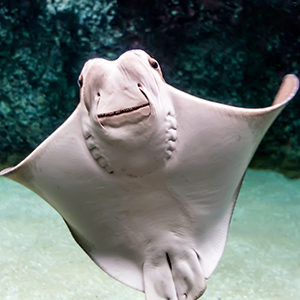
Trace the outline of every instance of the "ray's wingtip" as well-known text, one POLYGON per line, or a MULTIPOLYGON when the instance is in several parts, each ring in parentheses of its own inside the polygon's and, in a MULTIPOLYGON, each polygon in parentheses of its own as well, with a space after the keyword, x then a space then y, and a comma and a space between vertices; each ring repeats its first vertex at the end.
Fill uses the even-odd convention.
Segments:
POLYGON ((298 82, 299 81, 298 77, 294 74, 287 74, 283 77, 285 78, 289 78, 288 77, 292 78, 296 81, 298 82))
POLYGON ((297 76, 293 74, 288 74, 284 76, 282 83, 278 92, 274 100, 272 105, 273 109, 285 105, 294 97, 297 92, 299 88, 299 80, 297 76))
POLYGON ((284 80, 288 80, 293 81, 293 90, 291 94, 291 98, 294 97, 297 92, 299 88, 299 78, 294 74, 287 74, 284 78, 284 80))
POLYGON ((284 76, 284 81, 287 80, 291 80, 289 81, 293 80, 294 82, 294 95, 295 95, 299 88, 299 78, 294 74, 288 74, 284 76))
POLYGON ((6 168, 0 171, 0 176, 4 176, 11 172, 14 167, 8 167, 10 168, 6 168))

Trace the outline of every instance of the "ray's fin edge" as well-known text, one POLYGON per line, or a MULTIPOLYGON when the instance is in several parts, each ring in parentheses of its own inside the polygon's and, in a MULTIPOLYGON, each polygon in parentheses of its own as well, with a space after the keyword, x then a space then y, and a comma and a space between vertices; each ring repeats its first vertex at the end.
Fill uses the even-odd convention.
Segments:
POLYGON ((114 279, 131 288, 140 292, 146 293, 145 292, 144 288, 142 289, 129 284, 116 277, 100 264, 98 259, 92 254, 92 245, 89 244, 88 240, 87 240, 77 231, 62 217, 66 225, 69 230, 71 235, 75 241, 89 257, 99 268, 107 274, 114 279))
POLYGON ((274 107, 279 107, 286 104, 294 97, 297 92, 299 88, 299 80, 297 76, 293 74, 287 74, 283 79, 283 81, 277 94, 273 102, 271 107, 276 108, 274 107))
POLYGON ((21 168, 22 169, 21 167, 24 163, 25 160, 24 160, 20 162, 20 163, 15 166, 6 168, 1 171, 0 172, 0 176, 7 178, 16 182, 24 185, 23 183, 23 179, 24 175, 23 172, 20 172, 21 168))
POLYGON ((0 176, 5 176, 9 174, 11 172, 16 168, 16 166, 14 167, 10 167, 6 168, 1 171, 0 172, 0 176))
POLYGON ((81 110, 80 103, 73 112, 62 125, 57 128, 51 135, 42 142, 28 155, 20 162, 16 165, 15 166, 6 168, 0 171, 0 176, 6 177, 27 187, 26 182, 26 176, 25 174, 28 166, 29 168, 31 163, 35 158, 35 157, 40 155, 45 149, 50 138, 51 137, 60 132, 63 131, 63 125, 73 121, 73 119, 77 118, 80 108, 81 110))

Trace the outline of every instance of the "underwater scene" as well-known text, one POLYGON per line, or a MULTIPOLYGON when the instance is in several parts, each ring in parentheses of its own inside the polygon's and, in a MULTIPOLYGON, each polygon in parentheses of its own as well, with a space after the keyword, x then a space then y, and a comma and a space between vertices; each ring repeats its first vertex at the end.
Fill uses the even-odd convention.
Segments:
MULTIPOLYGON (((216 270, 207 283, 208 287, 202 298, 207 300, 234 299, 266 300, 273 299, 298 299, 300 283, 300 226, 299 222, 300 206, 299 196, 300 180, 291 181, 274 172, 248 170, 233 217, 224 254, 216 270)), ((59 214, 32 192, 13 182, 1 178, 1 229, 0 235, 1 241, 1 279, 0 283, 1 299, 25 300, 40 299, 72 299, 76 300, 87 299, 144 299, 143 293, 134 290, 120 283, 100 270, 80 248, 73 239, 59 214)))
POLYGON ((300 1, 218 0, 99 0, 45 0, 5 1, 0 2, 0 64, 1 68, 0 113, 0 300, 69 299, 140 299, 205 300, 256 299, 300 299, 300 100, 299 85, 300 51, 300 1))

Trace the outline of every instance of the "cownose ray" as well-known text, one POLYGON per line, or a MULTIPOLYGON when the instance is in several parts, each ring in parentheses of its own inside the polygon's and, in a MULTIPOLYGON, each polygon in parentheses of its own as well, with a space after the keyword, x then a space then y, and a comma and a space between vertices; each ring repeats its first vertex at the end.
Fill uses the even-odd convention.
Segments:
POLYGON ((131 287, 145 292, 147 300, 172 299, 198 299, 206 290, 206 282, 216 267, 224 250, 232 214, 246 169, 259 143, 270 125, 298 90, 298 78, 292 74, 286 76, 271 107, 252 109, 238 108, 201 99, 175 89, 164 81, 158 62, 141 50, 130 50, 114 61, 97 58, 89 60, 84 66, 78 80, 80 88, 80 103, 69 118, 31 154, 16 166, 2 171, 1 175, 9 178, 32 190, 44 199, 61 214, 75 239, 97 265, 114 278, 131 287))

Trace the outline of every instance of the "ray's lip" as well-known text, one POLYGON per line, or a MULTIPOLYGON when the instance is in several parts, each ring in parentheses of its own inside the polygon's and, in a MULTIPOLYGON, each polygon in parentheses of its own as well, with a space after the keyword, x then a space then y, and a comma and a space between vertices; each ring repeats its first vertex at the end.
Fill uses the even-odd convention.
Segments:
POLYGON ((148 102, 140 105, 127 108, 111 112, 100 114, 96 115, 99 117, 97 118, 102 118, 114 116, 123 114, 135 111, 147 106, 150 106, 149 100, 144 90, 142 85, 139 83, 137 84, 139 91, 143 94, 147 101, 148 102))
POLYGON ((118 115, 125 113, 131 112, 147 106, 151 106, 150 105, 149 103, 147 103, 137 106, 132 107, 120 110, 107 113, 100 114, 99 113, 98 118, 108 117, 118 115))

